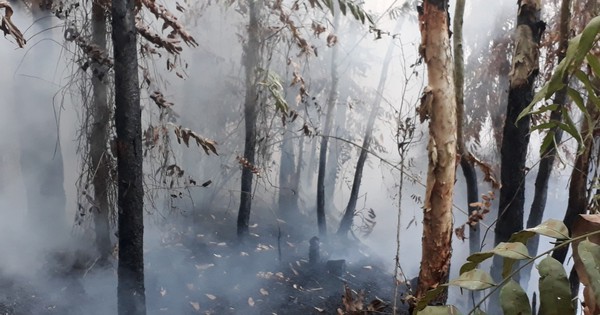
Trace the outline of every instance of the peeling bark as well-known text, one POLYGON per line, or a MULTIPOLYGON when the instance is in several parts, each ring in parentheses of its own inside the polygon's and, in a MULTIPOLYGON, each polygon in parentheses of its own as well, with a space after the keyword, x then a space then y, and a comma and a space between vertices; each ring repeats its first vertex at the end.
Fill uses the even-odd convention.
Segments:
MULTIPOLYGON (((419 18, 421 30, 422 42, 420 51, 427 65, 428 75, 428 86, 425 91, 421 110, 430 118, 429 131, 430 138, 428 146, 429 160, 424 211, 422 249, 422 255, 417 293, 417 298, 423 297, 428 290, 436 287, 448 280, 451 254, 451 240, 453 227, 452 216, 452 202, 455 176, 456 154, 456 101, 454 88, 453 67, 448 25, 447 1, 433 1, 425 0, 419 18)), ((447 298, 447 291, 434 299, 433 303, 444 303, 447 298)))

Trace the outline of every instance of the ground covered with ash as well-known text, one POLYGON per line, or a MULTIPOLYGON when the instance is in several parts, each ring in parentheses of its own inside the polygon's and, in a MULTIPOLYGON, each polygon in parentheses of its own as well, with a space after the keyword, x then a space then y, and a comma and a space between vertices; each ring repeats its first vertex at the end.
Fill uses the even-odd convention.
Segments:
MULTIPOLYGON (((380 260, 369 253, 369 249, 355 242, 326 241, 293 236, 285 233, 285 222, 269 227, 252 226, 250 238, 241 245, 233 236, 215 231, 204 233, 199 230, 172 226, 146 242, 145 259, 146 293, 148 314, 287 314, 391 314, 395 287, 393 276, 383 268, 380 260)), ((78 251, 62 251, 45 255, 44 267, 28 276, 17 276, 0 273, 0 315, 93 314, 116 314, 116 260, 100 267, 94 257, 78 251)), ((398 289, 398 314, 408 314, 407 306, 401 301, 408 295, 408 287, 401 283, 398 289)), ((232 228, 225 218, 219 222, 213 216, 203 219, 232 228)))

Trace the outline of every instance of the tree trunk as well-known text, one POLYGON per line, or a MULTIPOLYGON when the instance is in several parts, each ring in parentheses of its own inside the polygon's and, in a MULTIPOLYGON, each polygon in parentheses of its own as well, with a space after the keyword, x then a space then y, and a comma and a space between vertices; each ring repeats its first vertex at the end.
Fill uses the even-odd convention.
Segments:
POLYGON ((298 213, 297 196, 298 192, 297 191, 296 168, 295 163, 293 139, 289 138, 291 134, 290 129, 286 126, 281 145, 280 167, 279 180, 279 192, 278 196, 279 212, 285 220, 289 220, 298 213))
POLYGON ((27 200, 28 218, 36 231, 36 235, 42 239, 54 242, 66 235, 67 228, 65 215, 66 199, 64 187, 64 169, 59 130, 60 106, 52 101, 56 91, 55 87, 46 83, 54 80, 54 66, 48 64, 48 57, 58 59, 57 54, 56 43, 48 39, 53 39, 54 35, 52 30, 54 26, 52 13, 45 8, 33 7, 33 19, 35 23, 34 27, 38 27, 42 30, 51 30, 44 33, 48 38, 31 47, 27 62, 19 67, 19 72, 24 76, 17 76, 15 90, 15 104, 19 122, 17 126, 20 145, 20 163, 27 200), (32 77, 41 78, 35 82, 32 77))
MULTIPOLYGON (((581 134, 590 136, 585 137, 583 145, 585 146, 583 152, 577 156, 572 172, 569 188, 569 196, 567 208, 563 222, 571 232, 571 230, 575 221, 579 215, 585 213, 588 208, 588 177, 590 170, 590 164, 594 147, 594 137, 589 135, 592 130, 596 131, 598 128, 598 121, 600 118, 600 113, 591 100, 588 100, 587 108, 591 117, 590 121, 595 125, 590 126, 588 120, 584 118, 581 129, 581 134)), ((564 264, 568 251, 568 246, 554 250, 552 257, 564 264)))
MULTIPOLYGON (((503 132, 503 136, 501 148, 501 184, 498 219, 495 230, 495 244, 507 241, 513 233, 523 229, 525 192, 526 157, 529 141, 529 135, 530 117, 526 116, 517 122, 517 117, 532 100, 534 83, 538 70, 539 44, 541 36, 545 28, 545 24, 540 20, 541 0, 523 0, 519 2, 516 32, 516 41, 511 70, 509 77, 510 83, 507 110, 503 132)), ((492 275, 498 282, 501 277, 501 269, 502 259, 495 255, 492 267, 492 275)))
MULTIPOLYGON (((556 155, 556 146, 550 145, 541 155, 537 176, 536 176, 534 197, 528 219, 526 227, 531 228, 541 224, 545 209, 549 181, 556 155)), ((559 32, 557 59, 556 64, 558 64, 564 59, 568 45, 571 15, 570 10, 571 0, 562 0, 560 11, 559 32)), ((553 103, 560 107, 551 112, 550 120, 555 121, 561 121, 562 117, 561 108, 566 105, 567 95, 566 86, 555 94, 553 103)), ((536 256, 539 245, 539 236, 535 235, 527 244, 529 255, 536 256)), ((555 127, 548 131, 553 137, 553 143, 558 144, 561 142, 563 132, 561 128, 555 127)), ((527 287, 530 277, 530 272, 532 268, 532 264, 528 264, 525 268, 522 281, 523 287, 527 287)), ((564 85, 568 85, 568 77, 564 76, 563 81, 564 85)))
MULTIPOLYGON (((250 165, 254 165, 255 161, 256 147, 256 124, 258 111, 257 106, 258 97, 256 89, 257 74, 256 72, 259 61, 259 8, 260 4, 255 0, 248 0, 249 13, 248 40, 244 49, 245 61, 244 59, 246 87, 244 106, 245 132, 244 157, 250 165)), ((252 169, 243 166, 241 181, 241 190, 240 203, 237 222, 237 231, 238 239, 243 240, 249 233, 249 223, 252 201, 252 190, 253 176, 252 169)))
MULTIPOLYGON (((391 62, 395 44, 392 37, 384 59, 376 95, 368 120, 362 145, 354 176, 351 192, 348 203, 338 229, 337 234, 341 236, 346 236, 353 224, 353 220, 355 215, 356 206, 359 194, 363 171, 372 139, 372 135, 375 123, 382 100, 388 74, 388 70, 391 62)), ((397 22, 397 26, 394 33, 398 33, 399 29, 402 24, 401 20, 397 22)))
MULTIPOLYGON (((469 215, 479 209, 470 205, 473 203, 478 202, 479 198, 477 176, 474 165, 470 160, 468 150, 465 146, 465 142, 463 130, 464 118, 464 71, 463 32, 463 20, 465 4, 465 0, 457 0, 455 11, 453 29, 454 67, 455 91, 456 95, 457 133, 457 150, 460 157, 460 163, 465 179, 467 190, 467 202, 469 215)), ((480 251, 481 244, 480 235, 480 225, 469 225, 469 249, 471 253, 480 251)))
POLYGON ((118 210, 119 250, 118 281, 118 315, 146 315, 144 279, 143 246, 144 223, 143 218, 143 181, 142 162, 143 164, 140 96, 138 75, 137 36, 135 25, 135 0, 112 0, 112 37, 114 49, 115 89, 115 111, 118 184, 118 210))
MULTIPOLYGON (((96 64, 92 64, 93 109, 93 123, 90 138, 90 156, 91 160, 90 171, 93 175, 94 199, 95 203, 94 207, 95 243, 100 256, 99 263, 105 263, 111 254, 110 226, 109 221, 110 207, 108 199, 108 190, 110 183, 110 167, 109 158, 107 155, 107 144, 109 135, 110 121, 110 110, 107 98, 107 86, 104 79, 106 75, 106 70, 102 65, 96 64)), ((92 42, 102 50, 106 50, 106 14, 104 8, 97 1, 93 1, 92 6, 92 42)))
MULTIPOLYGON (((317 220, 320 238, 324 239, 327 234, 326 214, 325 204, 326 206, 325 185, 327 160, 327 156, 329 137, 331 131, 334 118, 334 112, 338 99, 339 80, 338 67, 338 56, 339 44, 337 44, 332 48, 331 61, 331 85, 329 95, 327 101, 327 110, 325 118, 325 123, 322 134, 320 145, 318 170, 317 181, 317 220)), ((336 23, 335 21, 336 31, 339 24, 339 16, 336 11, 335 14, 336 23)), ((329 198, 334 198, 331 196, 326 196, 329 198)))
MULTIPOLYGON (((452 219, 452 203, 455 175, 456 153, 456 101, 454 88, 453 67, 451 48, 449 36, 448 0, 425 0, 419 10, 422 42, 419 50, 427 65, 428 79, 428 85, 425 89, 420 109, 423 116, 430 118, 429 132, 428 155, 429 159, 424 210, 422 246, 422 253, 417 292, 417 298, 422 298, 428 290, 448 281, 451 255, 451 241, 453 226, 452 219)), ((444 303, 447 298, 447 291, 431 301, 435 303, 444 303)))

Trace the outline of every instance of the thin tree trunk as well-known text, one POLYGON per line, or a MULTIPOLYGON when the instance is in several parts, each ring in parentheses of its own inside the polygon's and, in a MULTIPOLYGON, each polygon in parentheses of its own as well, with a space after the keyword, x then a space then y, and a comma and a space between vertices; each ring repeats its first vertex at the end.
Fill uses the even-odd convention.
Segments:
POLYGON ((146 315, 144 277, 143 238, 144 233, 143 210, 143 165, 140 96, 138 73, 137 42, 137 32, 135 26, 135 0, 112 0, 112 37, 114 49, 115 89, 115 110, 118 186, 118 220, 119 242, 118 289, 118 315, 146 315))
POLYGON ((281 146, 281 148, 279 182, 279 192, 278 197, 279 211, 283 217, 287 220, 291 219, 293 215, 297 214, 298 210, 297 199, 297 191, 295 187, 296 166, 295 165, 293 140, 289 138, 290 134, 290 130, 286 126, 281 146))
MULTIPOLYGON (((427 64, 428 80, 428 85, 425 89, 420 111, 423 116, 430 118, 428 152, 429 157, 423 224, 422 253, 416 298, 422 298, 428 290, 434 288, 447 281, 449 276, 451 253, 451 240, 453 227, 452 216, 452 203, 455 175, 456 151, 456 101, 454 88, 453 67, 451 47, 449 36, 448 0, 425 0, 419 10, 419 16, 422 40, 420 48, 420 52, 427 64)), ((447 296, 447 290, 432 301, 434 303, 445 303, 447 296)))
MULTIPOLYGON (((542 221, 545 209, 549 181, 556 155, 556 147, 551 145, 542 153, 536 178, 534 196, 526 227, 531 228, 539 225, 542 221)), ((558 64, 564 59, 568 45, 571 15, 570 10, 571 0, 563 0, 561 4, 560 13, 558 47, 556 64, 558 64)), ((567 95, 567 90, 565 86, 555 94, 553 103, 560 106, 550 114, 550 121, 562 121, 561 108, 566 105, 567 95)), ((528 241, 527 246, 530 255, 535 256, 538 250, 539 244, 539 236, 536 235, 528 241)), ((558 145, 562 139, 562 129, 555 127, 549 130, 553 138, 553 143, 558 145)), ((522 284, 525 288, 528 285, 530 277, 530 272, 532 268, 531 263, 524 268, 522 284)), ((568 79, 565 75, 562 82, 566 85, 568 84, 568 79)))
MULTIPOLYGON (((585 213, 588 207, 588 177, 590 169, 590 161, 592 157, 592 151, 594 148, 594 137, 590 136, 584 138, 584 149, 582 153, 577 156, 572 172, 569 188, 569 196, 567 209, 563 221, 570 232, 574 223, 579 215, 585 213)), ((600 113, 590 100, 588 100, 587 108, 591 116, 590 120, 594 125, 590 127, 588 119, 584 119, 582 124, 581 131, 581 135, 589 135, 592 130, 596 131, 600 117, 600 113)), ((564 264, 568 251, 568 246, 554 250, 552 257, 564 264)), ((600 151, 600 146, 596 149, 600 151)))
MULTIPOLYGON (((470 214, 479 209, 470 205, 478 201, 478 195, 477 176, 474 165, 469 159, 469 154, 468 150, 465 146, 465 142, 463 130, 464 118, 464 71, 463 32, 463 20, 465 4, 465 0, 457 0, 455 11, 453 29, 454 67, 455 88, 457 109, 457 150, 460 157, 460 163, 465 179, 467 190, 467 203, 470 214)), ((469 225, 469 249, 471 253, 480 251, 480 230, 479 225, 469 225)))
MULTIPOLYGON (((385 55, 375 99, 368 120, 362 145, 356 167, 350 197, 338 229, 337 234, 341 236, 346 236, 352 226, 361 184, 363 171, 372 139, 372 135, 375 123, 380 107, 382 101, 388 74, 389 67, 391 62, 395 44, 392 38, 385 55)), ((394 33, 398 32, 402 24, 402 20, 398 20, 395 32, 394 33)))
MULTIPOLYGON (((256 72, 259 61, 259 50, 260 46, 259 37, 259 8, 260 4, 255 0, 248 0, 249 14, 248 41, 244 49, 245 61, 244 63, 246 75, 246 90, 244 104, 245 134, 244 153, 244 157, 250 165, 254 165, 256 152, 256 124, 258 112, 257 107, 258 96, 256 89, 256 72)), ((240 203, 237 222, 237 231, 238 239, 243 240, 249 233, 249 223, 252 201, 252 192, 253 174, 251 168, 245 167, 242 170, 240 203)))
MULTIPOLYGON (((99 263, 105 263, 111 253, 110 226, 109 221, 110 207, 108 199, 108 192, 110 176, 110 164, 106 155, 109 132, 110 110, 107 98, 107 86, 104 80, 106 74, 103 65, 93 64, 92 69, 93 107, 93 123, 90 138, 90 152, 91 160, 90 171, 93 175, 94 199, 95 203, 94 207, 95 240, 97 249, 100 255, 99 263)), ((92 4, 92 42, 102 50, 106 50, 106 13, 103 7, 95 0, 92 4)))
MULTIPOLYGON (((536 77, 538 73, 539 45, 541 36, 545 28, 545 24, 540 20, 541 0, 523 0, 519 2, 516 32, 516 42, 511 71, 509 75, 510 83, 507 110, 503 132, 503 136, 501 148, 501 184, 498 219, 495 230, 495 244, 507 241, 513 233, 523 229, 525 193, 526 158, 529 141, 529 135, 530 117, 526 116, 517 122, 517 117, 532 100, 534 83, 536 77)), ((501 280, 502 259, 495 255, 491 272, 495 280, 501 280)))
MULTIPOLYGON (((317 220, 320 238, 325 238, 327 234, 326 214, 325 187, 325 183, 327 160, 327 156, 329 137, 331 131, 334 118, 333 115, 338 99, 339 80, 338 67, 338 56, 339 44, 337 44, 332 48, 331 61, 331 85, 327 103, 327 110, 325 120, 325 125, 322 131, 323 137, 321 137, 318 168, 317 183, 317 220)), ((339 15, 335 13, 336 18, 335 26, 339 25, 339 15)), ((328 196, 327 197, 332 198, 332 196, 328 196)))

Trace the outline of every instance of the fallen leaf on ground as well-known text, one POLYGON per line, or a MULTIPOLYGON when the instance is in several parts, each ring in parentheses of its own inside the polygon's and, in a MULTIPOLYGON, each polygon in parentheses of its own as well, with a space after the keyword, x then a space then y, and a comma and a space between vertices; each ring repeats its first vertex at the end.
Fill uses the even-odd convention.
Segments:
POLYGON ((209 298, 211 300, 215 300, 216 298, 216 296, 211 294, 205 294, 207 298, 209 298))
POLYGON ((259 290, 261 294, 265 296, 269 295, 269 293, 266 289, 262 288, 259 290))
POLYGON ((189 302, 192 307, 193 307, 195 311, 200 311, 200 304, 197 302, 189 302))
POLYGON ((252 297, 249 297, 248 300, 248 304, 252 307, 254 307, 255 303, 252 297))

